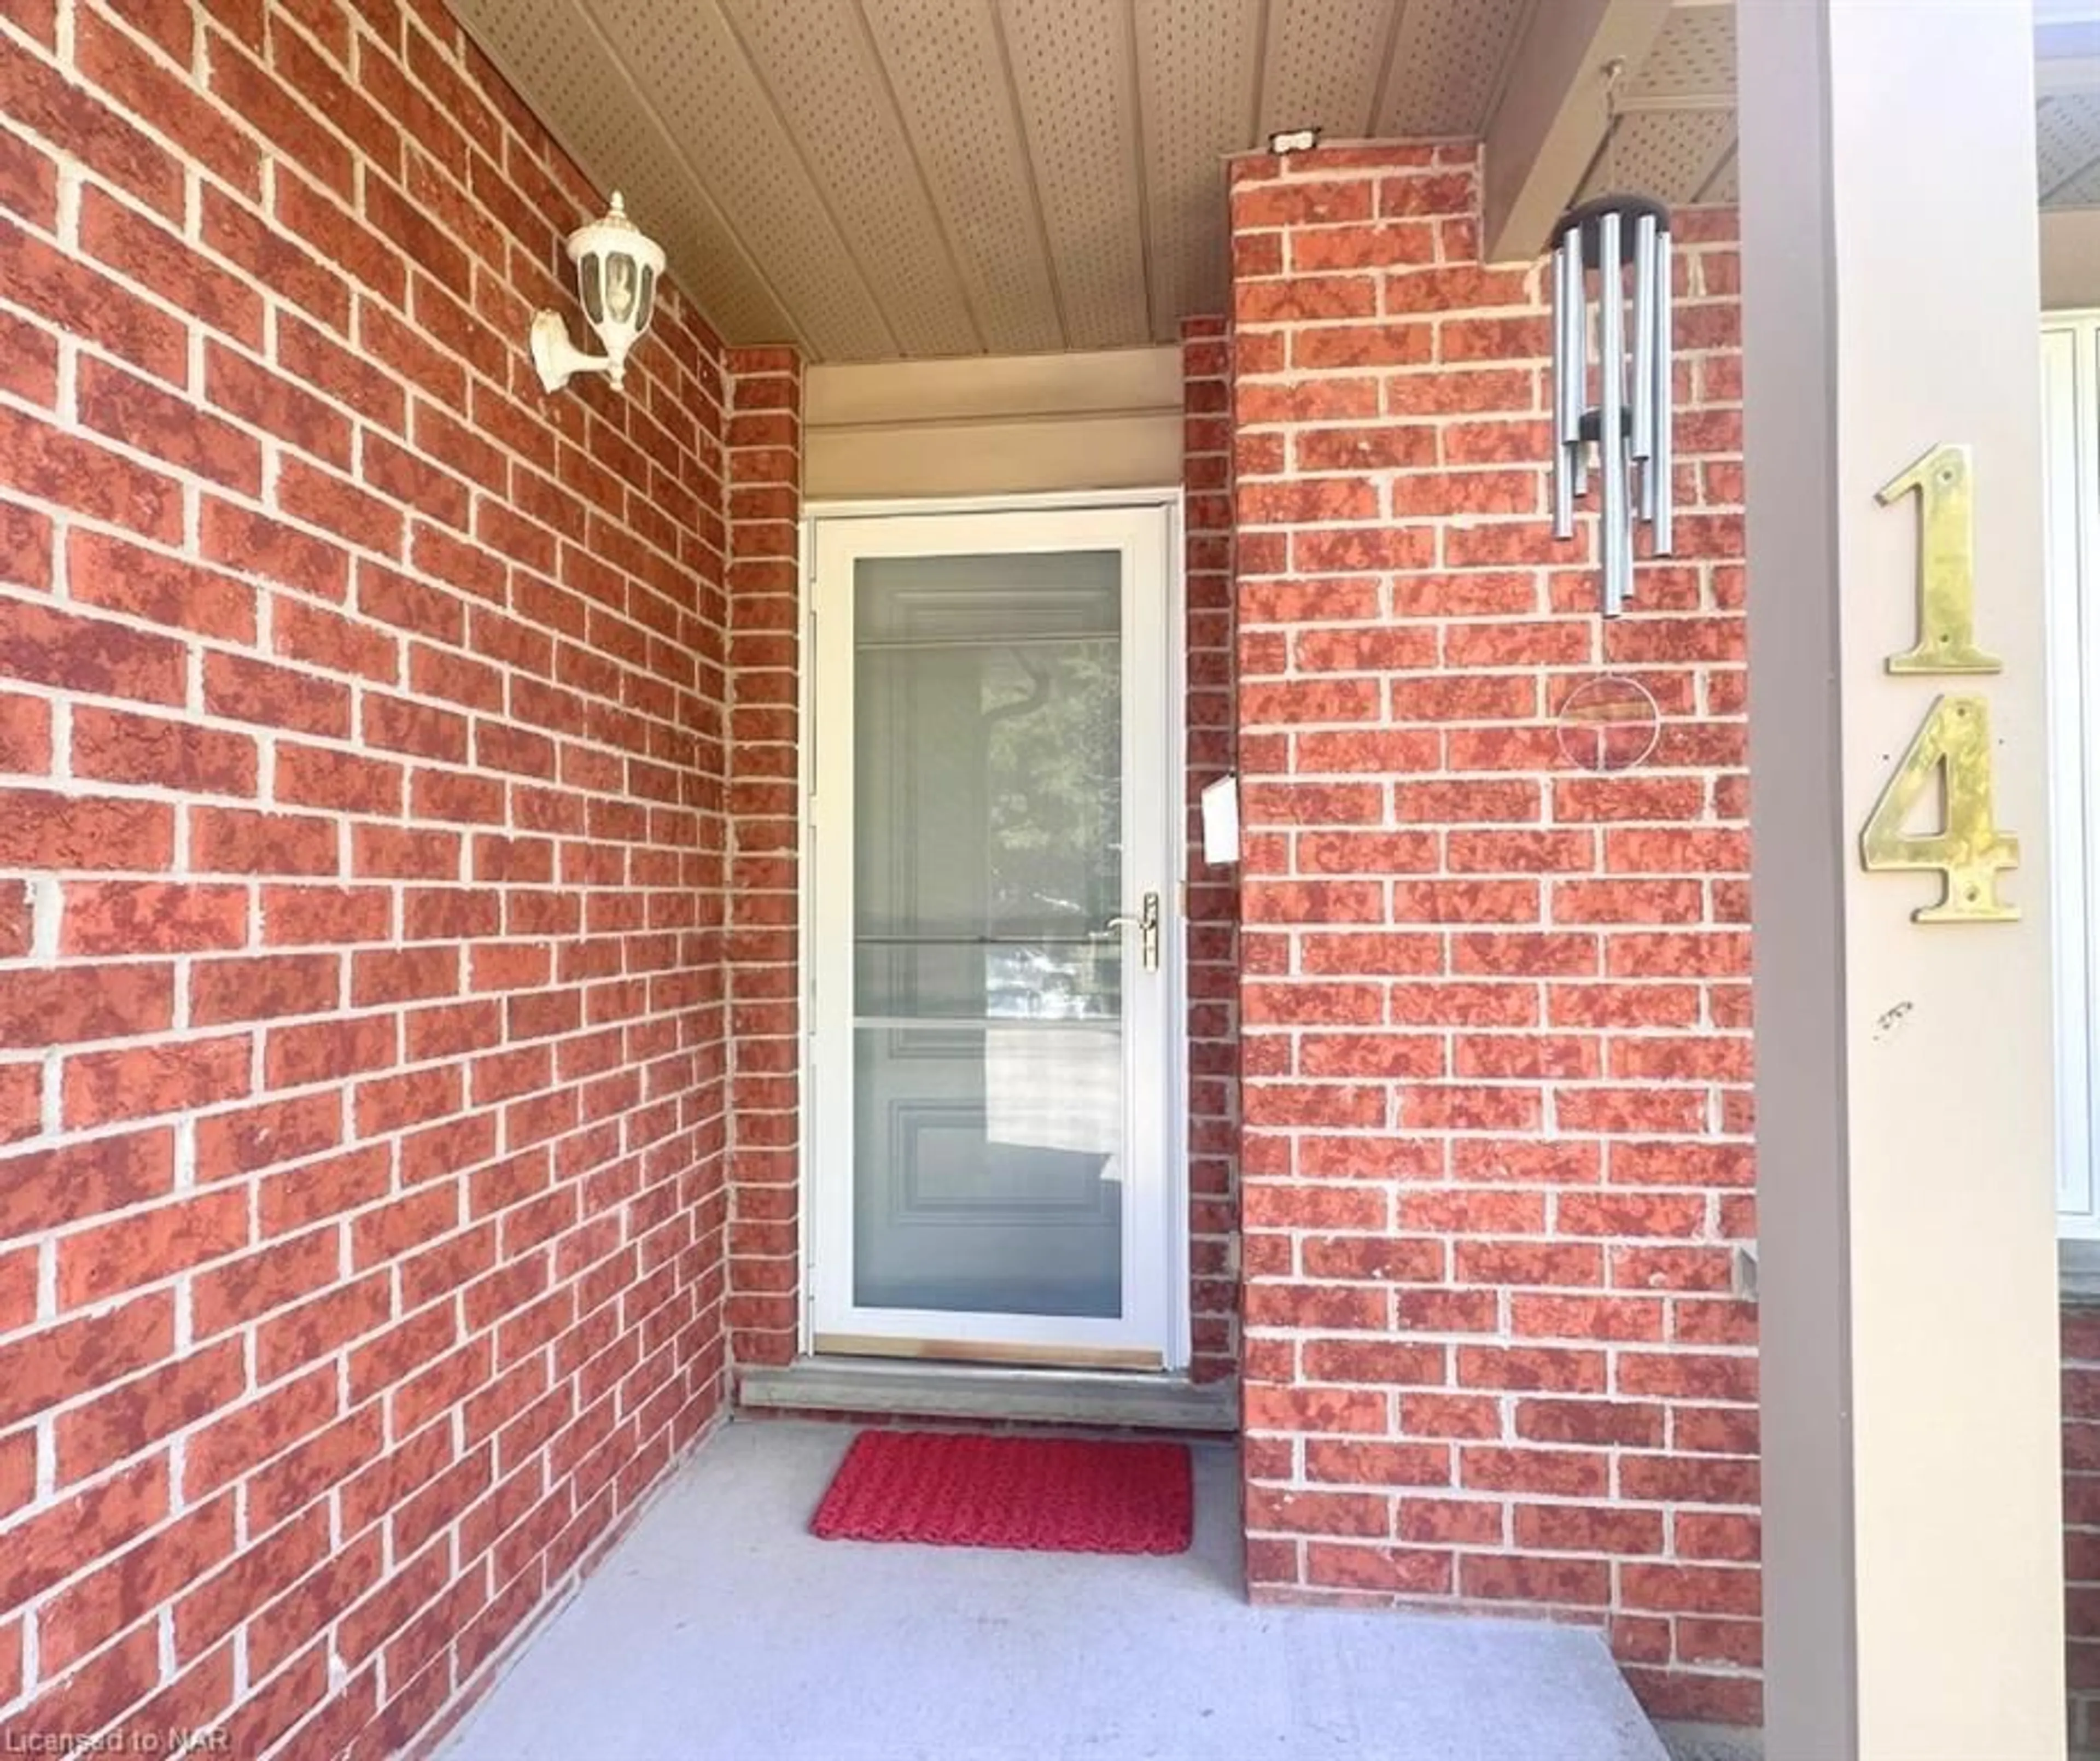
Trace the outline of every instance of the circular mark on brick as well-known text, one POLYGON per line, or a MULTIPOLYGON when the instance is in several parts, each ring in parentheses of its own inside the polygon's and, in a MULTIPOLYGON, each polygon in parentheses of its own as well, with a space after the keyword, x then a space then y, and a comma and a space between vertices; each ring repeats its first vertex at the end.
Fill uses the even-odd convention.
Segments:
POLYGON ((1555 730, 1564 756, 1577 767, 1595 772, 1621 771, 1639 766, 1652 754, 1660 737, 1660 710, 1653 695, 1636 680, 1621 675, 1605 675, 1586 681, 1569 695, 1561 706, 1555 730))

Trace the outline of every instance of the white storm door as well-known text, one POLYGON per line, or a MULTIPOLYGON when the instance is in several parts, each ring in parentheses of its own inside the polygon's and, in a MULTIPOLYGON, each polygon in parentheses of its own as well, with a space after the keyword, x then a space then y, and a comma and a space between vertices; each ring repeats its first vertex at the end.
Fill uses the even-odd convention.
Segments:
POLYGON ((830 518, 814 521, 811 742, 804 866, 810 892, 812 1343, 818 1351, 1149 1369, 1168 1365, 1181 1321, 1167 1160, 1179 1063, 1171 1033, 1180 962, 1178 770, 1170 755, 1169 510, 1143 506, 830 518))

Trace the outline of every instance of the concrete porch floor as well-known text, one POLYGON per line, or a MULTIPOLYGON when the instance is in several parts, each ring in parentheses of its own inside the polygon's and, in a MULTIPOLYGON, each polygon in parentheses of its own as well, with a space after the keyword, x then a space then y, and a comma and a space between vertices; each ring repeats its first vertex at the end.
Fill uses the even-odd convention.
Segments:
POLYGON ((1266 1756, 1296 1761, 1663 1761, 1664 1750, 1593 1632, 1531 1622, 1249 1606, 1241 1596, 1233 1453, 1228 1445, 1196 1445, 1198 1539, 1187 1556, 1141 1559, 817 1541, 805 1526, 852 1435, 849 1426, 769 1420, 731 1423, 700 1449, 574 1599, 541 1631, 441 1753, 442 1761, 567 1761, 584 1754, 638 1761, 1244 1761, 1266 1756))

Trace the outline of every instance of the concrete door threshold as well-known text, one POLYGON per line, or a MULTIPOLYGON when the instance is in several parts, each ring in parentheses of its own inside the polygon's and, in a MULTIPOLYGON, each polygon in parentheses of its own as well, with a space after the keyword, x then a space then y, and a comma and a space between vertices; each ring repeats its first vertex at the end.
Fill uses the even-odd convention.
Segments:
POLYGON ((784 1367, 750 1367, 739 1372, 739 1403, 747 1409, 927 1417, 953 1417, 1233 1433, 1238 1429, 1238 1384, 1229 1381, 1195 1385, 1182 1376, 996 1366, 938 1365, 839 1357, 804 1356, 784 1367))

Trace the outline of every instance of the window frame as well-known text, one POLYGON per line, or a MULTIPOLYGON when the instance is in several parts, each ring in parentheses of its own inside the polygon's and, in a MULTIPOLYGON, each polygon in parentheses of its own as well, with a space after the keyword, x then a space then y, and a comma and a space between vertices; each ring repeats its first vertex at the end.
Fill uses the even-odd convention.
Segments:
POLYGON ((2100 761, 2090 735, 2100 722, 2100 309, 2045 313, 2040 338, 2046 618, 2058 1164, 2055 1173, 2059 1237, 2100 1251, 2100 1170, 2094 1164, 2100 1137, 2100 761))

